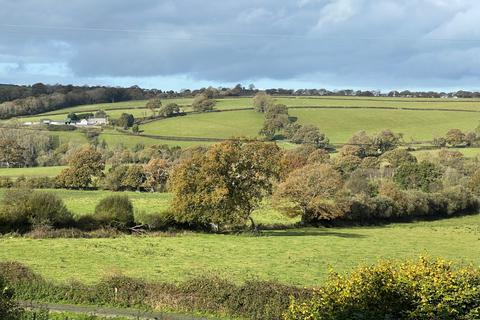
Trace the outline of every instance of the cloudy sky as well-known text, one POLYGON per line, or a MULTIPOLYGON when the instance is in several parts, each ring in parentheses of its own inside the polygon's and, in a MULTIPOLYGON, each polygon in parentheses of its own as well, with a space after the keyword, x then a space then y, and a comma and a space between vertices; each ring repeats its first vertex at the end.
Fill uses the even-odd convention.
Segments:
POLYGON ((228 86, 240 83, 246 85, 253 83, 258 87, 314 88, 419 89, 454 90, 459 89, 480 90, 480 0, 203 0, 0 0, 0 83, 30 84, 34 82, 115 85, 126 86, 135 85, 165 89, 197 88, 204 86, 228 86))

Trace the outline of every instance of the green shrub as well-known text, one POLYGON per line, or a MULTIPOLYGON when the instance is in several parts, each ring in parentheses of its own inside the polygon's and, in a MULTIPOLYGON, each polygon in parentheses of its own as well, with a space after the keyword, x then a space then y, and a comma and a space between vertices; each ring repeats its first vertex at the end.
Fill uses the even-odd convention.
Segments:
POLYGON ((62 200, 57 196, 51 193, 36 191, 29 189, 8 189, 5 193, 2 203, 2 207, 0 211, 0 222, 11 228, 20 228, 29 229, 35 226, 42 225, 48 225, 58 227, 67 226, 71 224, 73 220, 73 216, 67 209, 62 200))
POLYGON ((302 300, 311 298, 311 289, 298 288, 271 281, 248 280, 242 285, 234 289, 230 294, 227 302, 227 306, 230 314, 243 316, 249 319, 280 319, 288 306, 291 297, 302 300))
POLYGON ((109 190, 113 191, 117 191, 122 190, 123 184, 122 186, 122 182, 128 170, 128 166, 126 165, 121 165, 110 168, 104 179, 103 178, 101 183, 103 188, 109 190))
POLYGON ((21 176, 16 179, 13 183, 11 187, 20 188, 42 189, 47 188, 55 188, 56 186, 56 180, 55 178, 47 177, 27 177, 21 176))
POLYGON ((29 218, 32 225, 43 225, 64 226, 69 224, 72 220, 72 214, 67 209, 62 200, 56 195, 51 193, 34 191, 29 197, 29 207, 30 213, 29 218))
POLYGON ((227 311, 225 307, 230 295, 235 289, 235 285, 229 281, 225 279, 213 276, 207 276, 203 277, 198 277, 187 281, 179 285, 179 291, 184 296, 191 297, 191 301, 188 305, 188 308, 204 310, 220 310, 227 311))
POLYGON ((0 176, 0 188, 9 188, 13 187, 14 183, 10 177, 0 176))
POLYGON ((386 261, 370 267, 362 267, 346 276, 332 274, 326 284, 318 290, 312 299, 304 301, 293 299, 288 311, 285 315, 285 319, 317 319, 321 320, 354 319, 478 319, 480 300, 480 269, 471 267, 456 267, 452 263, 441 259, 434 260, 422 258, 416 261, 410 261, 400 264, 386 261))
POLYGON ((127 196, 117 195, 113 195, 105 198, 100 201, 97 205, 95 209, 94 219, 102 226, 112 226, 120 229, 129 227, 134 225, 134 213, 133 206, 131 202, 127 196))
POLYGON ((120 275, 114 275, 105 278, 97 284, 86 285, 78 282, 63 284, 48 281, 37 275, 21 264, 8 262, 0 262, 0 277, 5 275, 8 285, 15 288, 16 298, 22 300, 32 300, 59 303, 101 305, 121 307, 132 307, 157 309, 161 308, 187 312, 203 312, 226 316, 236 316, 251 319, 280 319, 282 315, 287 309, 291 297, 304 300, 311 298, 311 290, 293 287, 273 282, 250 280, 241 285, 234 284, 228 280, 216 277, 204 277, 194 278, 178 284, 164 283, 150 283, 120 275))

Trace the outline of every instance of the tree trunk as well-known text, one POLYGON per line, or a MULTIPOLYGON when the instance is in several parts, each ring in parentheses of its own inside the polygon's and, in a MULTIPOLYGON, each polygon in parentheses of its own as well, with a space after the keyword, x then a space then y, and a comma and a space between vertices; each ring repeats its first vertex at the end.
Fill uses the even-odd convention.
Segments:
POLYGON ((250 215, 249 218, 249 219, 251 223, 251 229, 254 231, 258 231, 258 228, 253 219, 250 215))

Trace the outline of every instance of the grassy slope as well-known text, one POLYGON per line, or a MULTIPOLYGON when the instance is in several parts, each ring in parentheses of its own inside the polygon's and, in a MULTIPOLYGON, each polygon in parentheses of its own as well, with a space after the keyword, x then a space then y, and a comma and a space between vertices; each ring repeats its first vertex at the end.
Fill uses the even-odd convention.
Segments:
POLYGON ((66 239, 38 240, 15 238, 4 238, 0 240, 0 260, 17 260, 28 264, 48 278, 59 281, 73 279, 90 282, 99 280, 102 275, 115 271, 121 271, 128 275, 152 280, 177 281, 190 277, 208 274, 217 275, 240 281, 253 277, 276 280, 297 285, 316 286, 326 277, 328 267, 333 267, 337 271, 346 271, 361 263, 372 263, 382 258, 402 259, 427 253, 433 256, 441 256, 480 265, 480 215, 433 222, 422 222, 407 224, 396 224, 384 227, 310 229, 264 232, 261 237, 228 235, 186 234, 175 237, 138 237, 126 236, 115 239, 66 239))
MULTIPOLYGON (((296 110, 292 108, 290 113, 295 116, 299 116, 299 123, 311 123, 317 125, 326 132, 333 142, 338 143, 344 142, 354 133, 361 129, 365 129, 372 132, 387 128, 404 133, 407 141, 411 138, 422 140, 430 140, 435 135, 441 135, 451 128, 456 127, 466 130, 471 130, 477 126, 480 114, 460 112, 418 111, 351 109, 342 110, 334 109, 300 109, 296 110)), ((231 113, 194 115, 150 123, 142 128, 148 134, 180 136, 227 138, 233 136, 256 136, 262 124, 262 115, 251 111, 240 111, 231 113)), ((476 100, 448 99, 419 99, 343 97, 280 97, 275 99, 290 106, 336 106, 383 107, 436 108, 480 110, 480 101, 476 100)), ((64 119, 67 113, 72 111, 81 112, 103 109, 113 117, 117 117, 124 112, 132 113, 137 117, 149 115, 150 111, 146 109, 142 109, 147 101, 130 101, 121 103, 90 105, 73 107, 36 116, 23 118, 14 121, 38 120, 42 118, 64 119), (119 110, 126 107, 132 107, 127 110, 119 110), (56 115, 51 115, 59 112, 64 114, 56 115)), ((107 132, 101 136, 113 147, 120 143, 130 147, 140 142, 146 145, 159 144, 179 145, 185 147, 200 144, 196 142, 182 142, 162 141, 146 138, 141 138, 129 136, 119 136, 107 132)), ((252 98, 228 98, 218 100, 216 108, 222 110, 252 106, 252 98)), ((82 143, 86 142, 85 137, 79 132, 60 133, 63 141, 76 141, 82 143)), ((190 111, 189 105, 193 99, 165 99, 162 103, 174 102, 184 105, 184 111, 190 111)))
POLYGON ((62 170, 67 167, 63 166, 54 166, 50 167, 44 167, 22 168, 0 168, 0 176, 12 177, 13 178, 21 176, 32 177, 45 177, 43 176, 51 177, 55 176, 62 170))
MULTIPOLYGON (((447 150, 452 151, 457 151, 461 152, 464 156, 468 158, 472 158, 477 157, 480 153, 480 148, 450 148, 447 150)), ((427 159, 433 154, 438 153, 438 150, 420 150, 418 151, 411 152, 420 160, 427 159)))
MULTIPOLYGON (((405 141, 416 140, 432 140, 434 136, 444 135, 450 128, 459 128, 465 130, 473 130, 478 124, 479 115, 461 112, 455 113, 443 111, 416 111, 394 110, 346 110, 324 109, 297 109, 291 108, 290 115, 298 117, 298 123, 316 125, 324 131, 333 143, 344 143, 355 133, 362 130, 373 133, 387 128, 404 134, 405 141)), ((145 134, 180 136, 187 137, 214 137, 226 138, 234 136, 247 136, 252 137, 257 136, 263 122, 262 114, 251 111, 237 111, 233 112, 198 114, 152 122, 141 127, 145 134)))
POLYGON ((190 115, 152 122, 142 126, 141 129, 145 131, 145 134, 180 136, 185 137, 200 137, 223 138, 229 138, 234 136, 239 137, 244 136, 253 137, 257 135, 263 123, 263 114, 248 110, 246 111, 222 112, 215 112, 190 115))
POLYGON ((107 130, 99 135, 100 142, 103 140, 107 143, 108 147, 112 149, 119 145, 122 145, 126 147, 131 148, 138 144, 142 144, 147 147, 153 145, 160 145, 179 146, 183 148, 186 148, 197 145, 207 145, 210 143, 200 142, 176 141, 158 139, 139 136, 130 135, 126 135, 113 130, 107 130))
POLYGON ((339 143, 346 142, 355 133, 361 130, 373 133, 385 129, 390 129, 404 134, 404 139, 409 142, 412 138, 416 140, 431 140, 436 136, 444 135, 450 128, 459 128, 463 130, 473 130, 478 124, 480 115, 459 112, 459 113, 432 111, 413 111, 391 110, 331 110, 299 109, 297 110, 291 109, 290 114, 298 117, 300 123, 316 125, 324 131, 333 143, 339 143))

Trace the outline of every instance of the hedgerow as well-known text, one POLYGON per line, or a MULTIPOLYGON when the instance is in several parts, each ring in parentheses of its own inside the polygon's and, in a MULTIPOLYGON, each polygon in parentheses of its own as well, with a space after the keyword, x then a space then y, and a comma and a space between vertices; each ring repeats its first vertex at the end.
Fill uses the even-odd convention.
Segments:
POLYGON ((77 282, 60 284, 46 280, 19 263, 7 262, 0 263, 0 278, 5 278, 5 284, 14 289, 16 299, 51 302, 171 310, 186 312, 199 312, 252 319, 279 319, 283 318, 287 320, 388 319, 410 320, 417 319, 449 319, 470 320, 477 319, 480 315, 480 271, 478 267, 458 265, 440 258, 436 259, 422 257, 418 259, 404 262, 381 261, 375 265, 360 267, 349 274, 331 273, 324 283, 316 288, 302 288, 286 285, 271 281, 249 280, 240 285, 222 278, 205 276, 191 279, 179 284, 165 283, 151 283, 117 274, 105 278, 98 283, 89 285, 77 282))
POLYGON ((157 309, 166 309, 187 312, 198 312, 245 317, 251 319, 279 319, 287 309, 291 296, 301 300, 311 297, 309 290, 276 283, 257 280, 251 280, 241 285, 234 284, 228 280, 212 277, 202 277, 194 278, 179 284, 161 283, 151 283, 121 275, 114 275, 107 277, 95 284, 91 285, 75 282, 61 284, 48 281, 36 274, 23 265, 15 262, 1 262, 0 267, 0 276, 5 277, 9 286, 15 289, 15 299, 30 301, 41 301, 55 303, 89 304, 96 305, 157 309))

